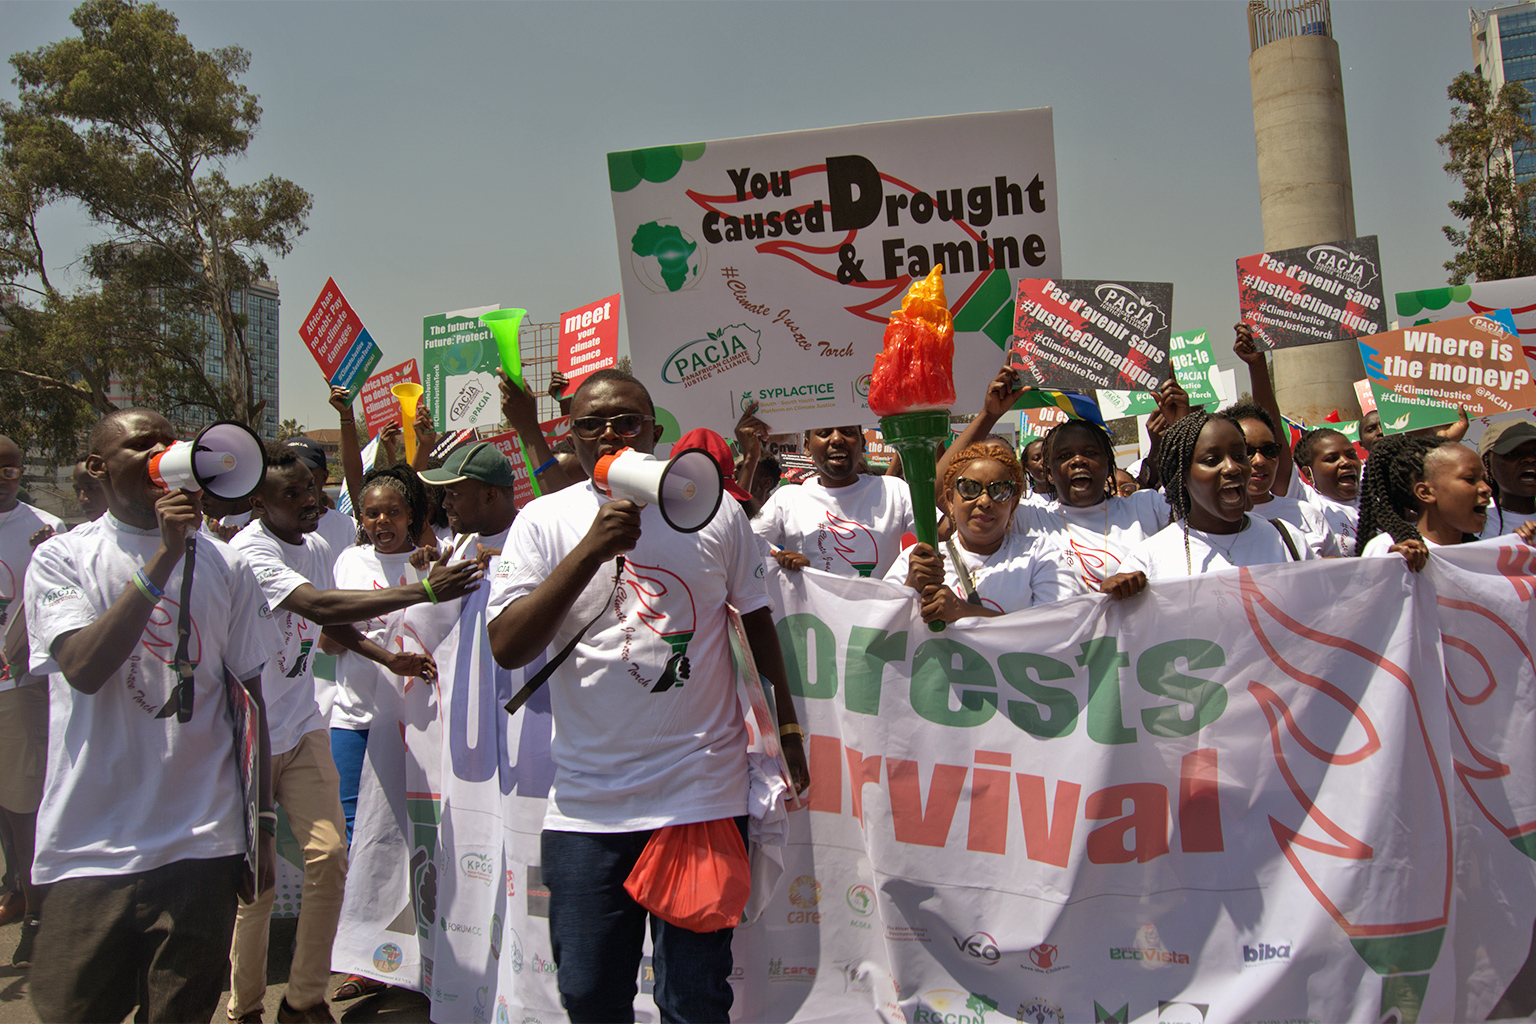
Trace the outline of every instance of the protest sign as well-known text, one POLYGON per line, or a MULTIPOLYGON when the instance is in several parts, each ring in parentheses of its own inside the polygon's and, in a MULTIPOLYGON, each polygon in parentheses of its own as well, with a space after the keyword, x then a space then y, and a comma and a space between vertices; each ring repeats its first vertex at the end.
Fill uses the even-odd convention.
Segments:
MULTIPOLYGON (((1523 639, 1536 631, 1534 549, 1507 539, 1435 549, 1423 574, 1397 559, 1322 560, 1155 582, 1133 602, 1088 596, 955 626, 930 640, 911 591, 894 583, 765 570, 814 782, 807 811, 790 815, 782 878, 760 918, 737 928, 733 942, 735 1010, 746 1020, 901 1020, 1000 1024, 1015 1020, 1486 1020, 1501 1006, 1533 1006, 1536 971, 1536 723, 1520 710, 1536 699, 1536 672, 1523 639)), ((476 685, 445 674, 451 701, 414 682, 421 708, 382 707, 374 728, 428 757, 422 714, 442 744, 427 781, 396 766, 393 814, 359 809, 354 850, 394 857, 392 870, 348 891, 333 965, 428 992, 436 1019, 559 1017, 539 849, 552 729, 546 706, 511 717, 483 712, 522 681, 516 671, 476 685)), ((654 1017, 644 965, 636 1011, 654 1017)))
POLYGON ((1377 409, 1374 395, 1371 389, 1369 377, 1353 383, 1358 399, 1362 416, 1377 409))
POLYGON ((940 265, 956 332, 954 367, 956 380, 988 380, 996 373, 1011 326, 1014 283, 1020 276, 1060 273, 1051 111, 1039 109, 872 124, 610 153, 608 159, 625 313, 635 374, 648 386, 670 437, 697 426, 728 435, 746 405, 758 401, 758 415, 776 432, 873 421, 867 403, 870 372, 888 317, 911 282, 940 265))
POLYGON ((1358 342, 1385 431, 1391 433, 1451 422, 1457 418, 1457 406, 1464 407, 1470 416, 1481 416, 1536 406, 1536 385, 1507 311, 1490 316, 1471 316, 1362 338, 1358 342))
POLYGON ((1069 419, 1067 412, 1055 406, 1038 407, 1021 409, 1018 429, 1020 437, 1044 437, 1049 430, 1069 419))
POLYGON ((617 294, 562 314, 559 344, 558 370, 570 380, 564 395, 571 397, 586 377, 597 370, 616 366, 618 357, 618 318, 621 296, 617 294))
POLYGON ((496 371, 502 364, 491 331, 478 320, 479 315, 502 307, 496 305, 469 308, 423 318, 423 395, 438 432, 495 425, 501 418, 496 371))
MULTIPOLYGON (((369 378, 361 390, 365 431, 369 437, 377 437, 380 431, 391 422, 400 422, 402 418, 402 411, 399 399, 391 393, 391 388, 396 384, 404 382, 422 383, 416 359, 412 358, 398 365, 385 370, 369 378)), ((411 429, 413 425, 402 423, 402 429, 411 429)))
MULTIPOLYGON (((1525 277, 1395 293, 1394 309, 1401 321, 1398 326, 1403 327, 1481 314, 1488 315, 1503 310, 1509 310, 1517 333, 1523 336, 1536 335, 1536 277, 1525 277)), ((1527 340, 1527 355, 1536 357, 1536 345, 1527 340)))
MULTIPOLYGON (((1170 340, 1170 361, 1175 377, 1188 395, 1191 405, 1204 405, 1221 401, 1216 384, 1220 372, 1206 330, 1174 333, 1170 340)), ((1096 396, 1107 419, 1136 415, 1148 415, 1156 409, 1156 401, 1151 391, 1124 391, 1100 388, 1096 396)))
POLYGON ((1168 375, 1173 285, 1168 283, 1032 278, 1020 281, 1009 364, 1019 371, 1023 383, 1044 387, 1074 389, 1154 390, 1168 375))
POLYGON ((1385 331, 1387 324, 1376 235, 1344 241, 1257 254, 1236 260, 1242 322, 1252 327, 1255 344, 1261 349, 1285 348, 1356 338, 1385 331))
POLYGON ((333 280, 329 278, 299 329, 300 335, 331 386, 347 387, 349 401, 353 400, 382 356, 379 349, 333 280))
POLYGON ((528 468, 520 442, 515 431, 507 431, 486 437, 480 439, 495 447, 505 455, 511 463, 515 477, 514 488, 514 499, 520 508, 535 497, 528 478, 528 468))

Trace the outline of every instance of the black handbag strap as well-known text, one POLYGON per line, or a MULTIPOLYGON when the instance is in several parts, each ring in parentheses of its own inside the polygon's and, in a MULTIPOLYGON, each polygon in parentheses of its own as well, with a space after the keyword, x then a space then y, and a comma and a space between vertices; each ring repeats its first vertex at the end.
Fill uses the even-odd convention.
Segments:
POLYGON ((598 611, 576 634, 554 658, 547 661, 504 706, 509 716, 514 714, 544 685, 555 670, 566 660, 588 631, 607 610, 612 601, 622 574, 624 560, 622 556, 616 558, 616 568, 612 591, 598 611))
POLYGON ((1280 534, 1284 543, 1290 554, 1292 561, 1300 561, 1301 557, 1289 532, 1285 527, 1281 520, 1276 519, 1269 520, 1280 534))
POLYGON ((193 673, 194 667, 189 658, 191 626, 190 612, 191 596, 195 559, 195 533, 187 539, 179 593, 180 603, 177 622, 178 644, 173 667, 178 677, 178 682, 171 697, 157 715, 157 719, 175 715, 179 723, 184 724, 190 721, 193 713, 194 695, 193 673))

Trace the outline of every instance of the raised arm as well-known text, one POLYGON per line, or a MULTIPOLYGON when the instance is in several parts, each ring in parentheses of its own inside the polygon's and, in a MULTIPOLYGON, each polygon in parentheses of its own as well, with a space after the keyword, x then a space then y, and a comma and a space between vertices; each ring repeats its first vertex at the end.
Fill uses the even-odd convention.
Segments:
POLYGON ((1293 469, 1293 457, 1283 418, 1274 392, 1271 374, 1266 354, 1258 349, 1253 340, 1251 328, 1241 323, 1234 326, 1235 334, 1234 351, 1247 365, 1250 373, 1253 401, 1269 414, 1275 425, 1281 452, 1271 489, 1272 494, 1283 496, 1288 493, 1293 469))
POLYGON ((988 385, 982 409, 967 426, 939 460, 936 471, 936 478, 941 481, 946 474, 951 457, 968 446, 979 442, 989 435, 1002 415, 1014 407, 1019 398, 1032 388, 1020 385, 1018 371, 1005 365, 988 385))
POLYGON ((503 416, 517 433, 523 448, 524 458, 530 474, 537 473, 539 483, 544 493, 551 493, 575 483, 554 457, 537 419, 537 403, 534 395, 524 386, 515 386, 502 369, 497 370, 503 416))
POLYGON ((743 412, 734 429, 734 436, 743 459, 735 474, 736 484, 746 491, 752 493, 761 456, 763 439, 770 433, 767 424, 756 416, 760 403, 753 400, 743 412))
POLYGON ((355 420, 347 389, 339 386, 331 387, 328 403, 338 412, 340 421, 340 456, 343 468, 345 484, 353 509, 359 509, 359 492, 364 472, 356 432, 355 420))

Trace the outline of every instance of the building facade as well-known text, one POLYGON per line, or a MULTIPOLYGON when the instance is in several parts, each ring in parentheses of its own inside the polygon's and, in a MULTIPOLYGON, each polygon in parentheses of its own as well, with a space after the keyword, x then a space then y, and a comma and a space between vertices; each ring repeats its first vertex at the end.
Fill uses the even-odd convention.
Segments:
MULTIPOLYGON (((1536 3, 1526 2, 1482 11, 1470 10, 1473 57, 1476 72, 1489 82, 1495 94, 1507 81, 1519 82, 1536 98, 1536 3)), ((1513 154, 1516 179, 1522 183, 1536 178, 1536 149, 1520 145, 1513 154)), ((1536 117, 1536 103, 1527 112, 1528 121, 1536 117)))

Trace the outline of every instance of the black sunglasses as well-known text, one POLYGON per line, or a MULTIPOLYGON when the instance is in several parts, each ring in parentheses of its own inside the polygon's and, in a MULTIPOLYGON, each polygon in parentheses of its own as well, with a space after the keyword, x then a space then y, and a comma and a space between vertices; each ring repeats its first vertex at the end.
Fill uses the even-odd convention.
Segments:
POLYGON ((954 482, 955 489, 963 499, 969 501, 977 499, 984 491, 993 502, 1004 503, 1011 499, 1015 492, 1014 482, 1005 480, 983 484, 970 478, 958 477, 954 482))
POLYGON ((610 417, 588 416, 572 420, 572 427, 575 433, 584 440, 593 440, 599 438, 610 425, 617 436, 627 438, 636 437, 641 431, 645 423, 654 419, 652 416, 632 413, 610 417))
POLYGON ((1269 442, 1258 445, 1248 445, 1248 455, 1250 459, 1256 454, 1261 455, 1268 460, 1272 461, 1278 458, 1282 449, 1277 442, 1269 442))

